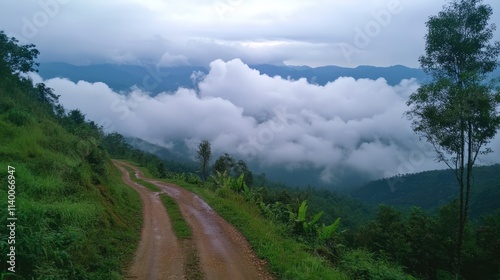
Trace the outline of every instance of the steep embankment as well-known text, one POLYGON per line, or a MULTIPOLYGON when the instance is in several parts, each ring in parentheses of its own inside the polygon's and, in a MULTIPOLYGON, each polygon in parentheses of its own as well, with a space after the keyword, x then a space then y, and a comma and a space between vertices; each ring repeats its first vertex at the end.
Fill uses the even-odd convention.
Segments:
POLYGON ((5 257, 10 246, 15 246, 15 277, 7 270, 11 265, 2 260, 0 264, 0 279, 33 279, 122 279, 123 267, 130 261, 139 239, 141 220, 139 195, 121 181, 119 171, 112 166, 102 144, 102 133, 95 125, 86 122, 80 113, 55 115, 53 104, 40 99, 40 92, 28 82, 22 82, 13 77, 9 79, 0 76, 0 179, 4 184, 0 191, 0 220, 4 221, 0 227, 0 254, 5 257), (17 218, 15 230, 8 232, 15 234, 15 243, 8 244, 6 230, 8 190, 5 185, 8 179, 13 183, 15 194, 13 217, 17 218), (13 167, 14 172, 8 173, 8 166, 13 167))

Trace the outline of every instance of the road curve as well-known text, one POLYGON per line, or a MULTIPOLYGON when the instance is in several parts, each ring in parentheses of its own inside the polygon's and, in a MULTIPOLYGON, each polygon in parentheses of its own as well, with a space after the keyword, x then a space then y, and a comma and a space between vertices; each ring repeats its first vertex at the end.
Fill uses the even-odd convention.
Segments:
POLYGON ((152 183, 159 187, 162 191, 176 200, 183 216, 192 229, 193 235, 193 240, 196 245, 201 267, 204 274, 204 279, 214 280, 263 279, 274 279, 265 269, 265 261, 259 259, 252 250, 248 242, 239 231, 220 216, 207 204, 198 196, 176 185, 159 181, 145 177, 138 169, 133 166, 120 162, 134 168, 138 177, 144 180, 152 183))
POLYGON ((139 246, 136 252, 134 260, 126 275, 126 279, 162 280, 165 279, 185 279, 184 272, 184 255, 182 251, 181 246, 172 229, 170 219, 157 193, 152 192, 146 188, 132 181, 127 170, 121 166, 124 163, 117 161, 113 161, 115 165, 122 171, 122 178, 125 183, 135 189, 139 194, 141 198, 143 207, 143 224, 139 246))

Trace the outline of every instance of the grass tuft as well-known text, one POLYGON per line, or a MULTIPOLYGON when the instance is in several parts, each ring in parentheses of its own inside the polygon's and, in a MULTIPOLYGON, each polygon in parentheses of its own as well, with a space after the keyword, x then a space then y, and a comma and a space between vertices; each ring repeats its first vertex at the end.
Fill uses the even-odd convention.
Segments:
POLYGON ((135 171, 134 169, 128 166, 124 165, 121 165, 126 168, 130 175, 131 180, 145 187, 154 192, 161 192, 161 189, 157 186, 151 183, 136 177, 135 171))
POLYGON ((176 235, 179 240, 192 238, 192 234, 191 229, 187 223, 184 219, 176 201, 169 196, 165 194, 161 194, 160 197, 170 217, 173 229, 176 235))

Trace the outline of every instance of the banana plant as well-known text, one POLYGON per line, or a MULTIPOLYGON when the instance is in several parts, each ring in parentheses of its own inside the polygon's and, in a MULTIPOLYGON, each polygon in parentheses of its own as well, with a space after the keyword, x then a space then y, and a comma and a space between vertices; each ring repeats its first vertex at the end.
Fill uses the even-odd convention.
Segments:
POLYGON ((337 218, 335 222, 332 224, 326 227, 324 223, 321 228, 318 229, 318 236, 320 240, 326 240, 332 238, 337 228, 339 227, 341 219, 339 218, 337 218))
POLYGON ((311 233, 315 227, 318 221, 322 216, 325 213, 322 211, 318 212, 312 219, 313 220, 307 221, 306 218, 307 210, 308 206, 307 204, 307 200, 304 200, 298 210, 297 219, 296 217, 295 222, 300 223, 301 223, 303 228, 306 233, 311 233))
POLYGON ((226 171, 222 173, 218 171, 216 171, 216 174, 211 176, 211 177, 214 182, 216 187, 219 188, 223 188, 227 186, 228 180, 230 180, 230 177, 227 176, 227 172, 226 171))
POLYGON ((244 181, 244 174, 242 173, 236 180, 232 182, 231 187, 232 190, 236 192, 242 191, 243 190, 248 189, 245 182, 244 181))

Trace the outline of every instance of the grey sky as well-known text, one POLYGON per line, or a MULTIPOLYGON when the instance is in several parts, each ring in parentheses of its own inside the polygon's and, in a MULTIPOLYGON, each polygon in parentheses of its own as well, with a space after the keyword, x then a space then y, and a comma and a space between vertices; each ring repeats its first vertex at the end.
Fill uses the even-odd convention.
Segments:
MULTIPOLYGON (((420 141, 411 129, 410 122, 402 114, 407 109, 406 100, 419 86, 415 80, 404 80, 398 85, 390 87, 384 79, 372 80, 343 77, 324 86, 311 84, 304 79, 295 81, 264 75, 250 68, 239 59, 228 61, 216 60, 210 64, 210 71, 198 84, 199 90, 181 89, 171 93, 162 93, 154 97, 136 88, 128 96, 114 92, 104 83, 73 82, 58 78, 44 82, 60 96, 60 102, 68 109, 81 109, 89 119, 103 126, 106 131, 117 131, 123 135, 137 137, 168 148, 172 148, 175 142, 182 141, 194 151, 203 138, 212 142, 212 150, 217 156, 225 152, 248 161, 256 161, 262 168, 280 166, 290 171, 315 169, 319 170, 318 179, 325 184, 336 184, 344 169, 353 170, 371 179, 446 167, 435 162, 432 148, 420 141)), ((499 163, 500 137, 496 137, 490 146, 496 153, 481 158, 483 164, 499 163)), ((42 81, 36 76, 34 81, 42 81)))
MULTIPOLYGON (((64 61, 77 64, 109 62, 138 64, 147 61, 165 65, 200 64, 206 66, 212 61, 218 59, 229 60, 237 57, 250 64, 264 63, 319 66, 324 65, 356 66, 361 65, 387 66, 397 64, 417 67, 417 57, 423 53, 426 19, 438 12, 446 1, 426 0, 413 1, 407 0, 311 0, 185 0, 181 1, 165 0, 110 0, 106 1, 50 0, 31 1, 25 0, 0 0, 0 28, 24 42, 35 43, 42 53, 40 61, 64 61)), ((491 5, 496 13, 500 13, 500 1, 489 0, 483 2, 491 5)), ((500 17, 493 16, 498 26, 500 17)), ((500 37, 497 30, 496 39, 500 37)))
MULTIPOLYGON (((112 91, 105 83, 71 82, 62 78, 45 81, 61 97, 60 102, 68 109, 80 109, 88 118, 103 126, 107 132, 116 131, 127 136, 138 137, 168 148, 182 140, 194 151, 201 139, 208 139, 217 154, 225 152, 250 160, 255 160, 262 166, 281 166, 291 171, 313 168, 320 171, 319 180, 334 185, 344 170, 354 170, 372 178, 445 167, 436 163, 430 149, 412 132, 409 121, 403 117, 408 96, 420 86, 413 80, 405 80, 395 86, 389 86, 383 79, 373 80, 342 78, 322 86, 308 83, 304 78, 296 81, 262 75, 247 64, 267 63, 316 66, 323 65, 355 66, 360 65, 385 66, 399 64, 416 67, 418 57, 424 50, 425 23, 429 16, 438 13, 445 2, 432 0, 313 1, 297 0, 185 0, 181 1, 149 0, 117 0, 99 1, 55 0, 23 1, 1 0, 0 28, 25 43, 35 43, 42 54, 41 61, 62 61, 79 64, 108 62, 142 64, 146 62, 164 65, 203 65, 210 68, 209 74, 198 79, 198 90, 184 89, 151 97, 137 88, 127 95, 112 91)), ((500 141, 498 135, 489 146, 497 152, 484 157, 484 164, 497 163, 500 141)), ((500 1, 489 0, 492 8, 500 14, 500 1)))

